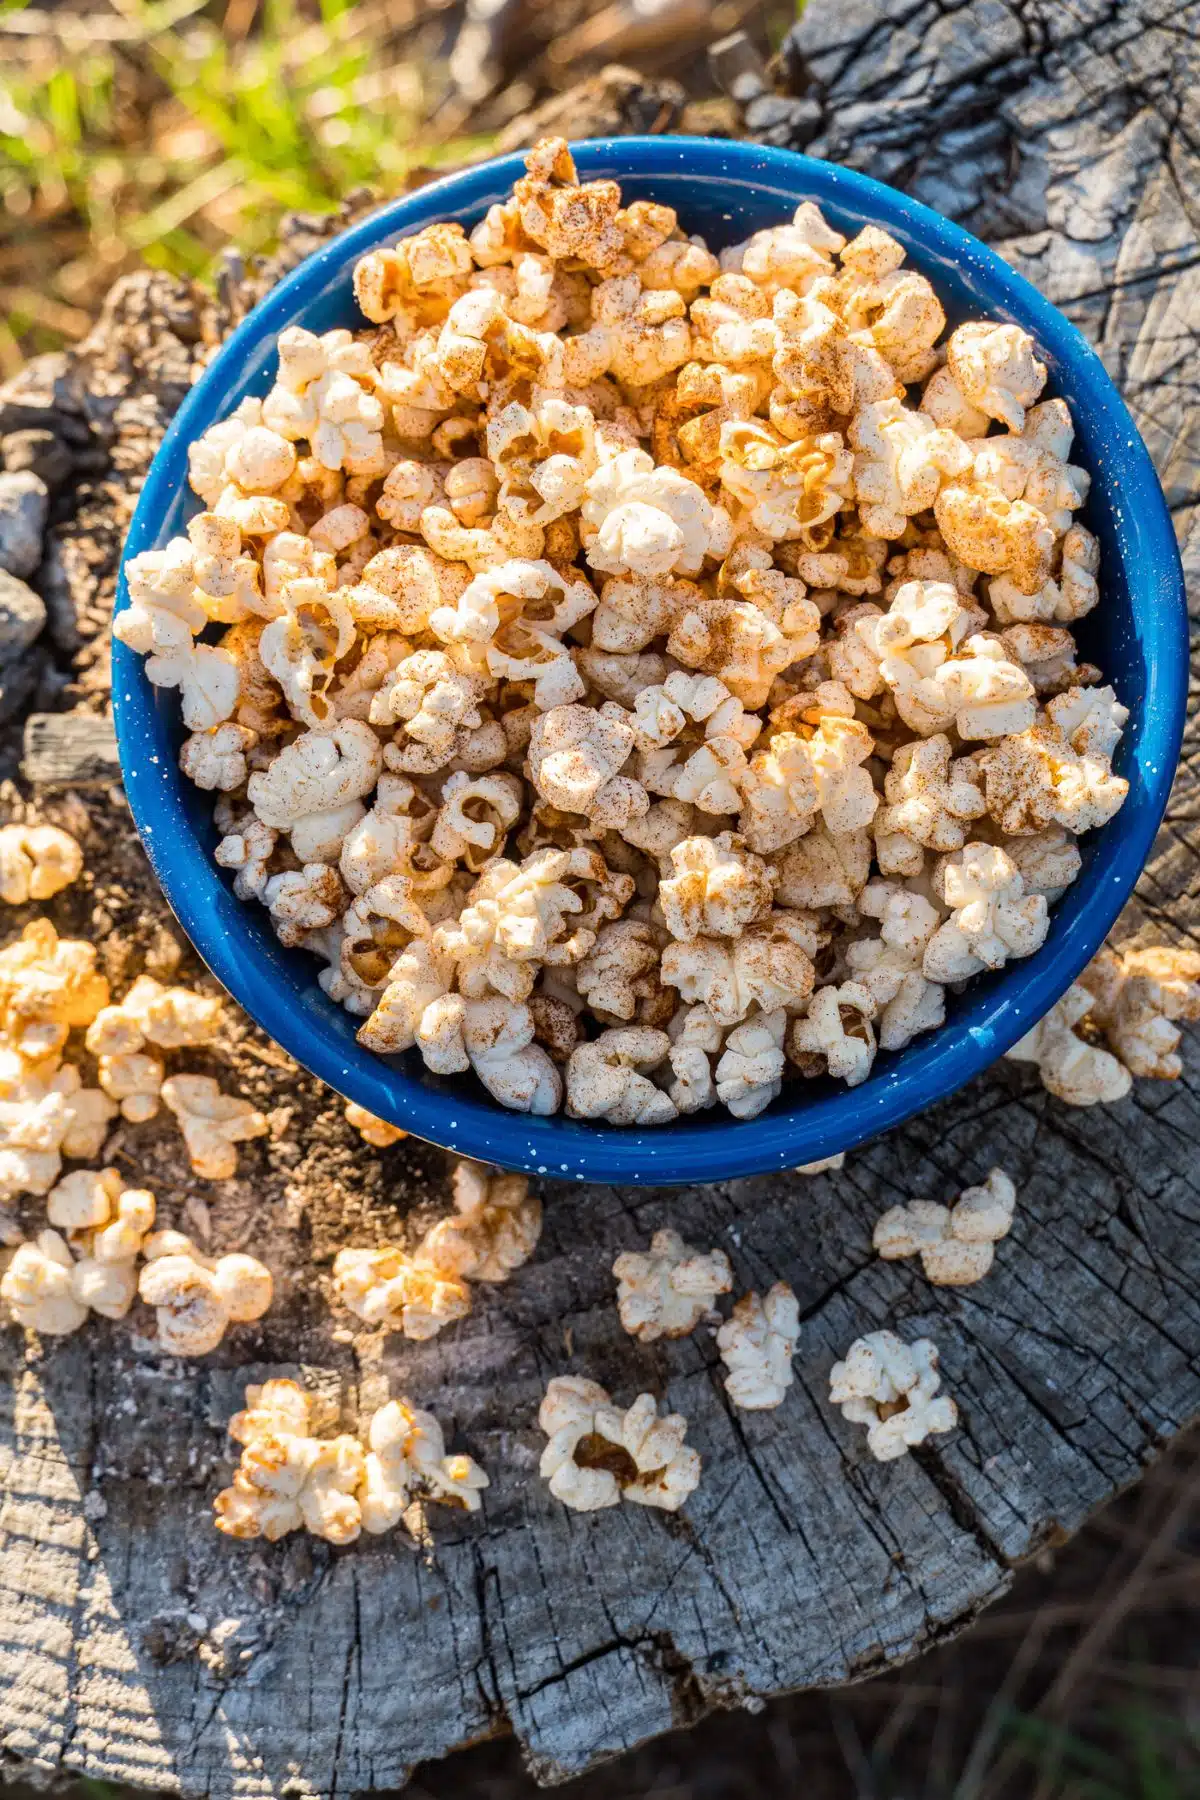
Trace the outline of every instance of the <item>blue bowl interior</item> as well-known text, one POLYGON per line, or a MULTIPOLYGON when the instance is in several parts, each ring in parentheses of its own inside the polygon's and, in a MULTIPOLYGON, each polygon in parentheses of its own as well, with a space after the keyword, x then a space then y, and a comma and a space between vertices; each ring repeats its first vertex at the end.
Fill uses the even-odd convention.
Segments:
MULTIPOLYGON (((182 731, 175 696, 149 687, 137 656, 114 642, 114 705, 126 788, 148 854, 172 908, 210 968, 259 1023, 314 1073, 370 1110, 436 1142, 507 1166, 579 1180, 669 1183, 741 1175, 810 1161, 853 1146, 951 1092, 1010 1047, 1055 1001, 1101 943, 1141 870, 1166 803, 1182 730, 1187 648, 1182 578, 1171 523, 1148 453, 1098 358, 1071 325, 993 252, 928 209, 867 178, 785 152, 700 139, 654 138, 580 145, 575 152, 582 175, 619 178, 626 198, 651 198, 675 206, 684 227, 718 248, 786 219, 800 199, 814 198, 832 223, 849 235, 866 222, 880 223, 905 245, 911 264, 934 281, 951 322, 982 315, 1015 321, 1032 333, 1049 368, 1047 392, 1067 398, 1077 427, 1074 456, 1094 477, 1084 519, 1101 544, 1103 601, 1076 632, 1082 654, 1099 664, 1131 714, 1116 766, 1131 784, 1126 806, 1112 826, 1081 841, 1085 872, 1055 910, 1049 940, 1035 956, 978 981, 950 1004, 944 1029, 878 1061, 869 1082, 853 1092, 830 1082, 793 1082, 759 1119, 739 1123, 718 1109, 647 1134, 504 1112, 471 1077, 439 1078, 426 1071, 417 1052, 383 1060, 355 1043, 357 1022, 324 997, 313 957, 280 947, 260 908, 239 903, 213 860, 212 798, 183 780, 176 762, 182 731)), ((239 329, 181 409, 150 472, 126 544, 126 557, 180 532, 198 505, 186 482, 186 445, 247 395, 264 395, 273 380, 278 331, 297 322, 317 332, 360 323, 352 298, 352 265, 368 249, 445 218, 470 226, 509 192, 522 164, 515 156, 438 183, 378 213, 322 250, 276 289, 239 329)))

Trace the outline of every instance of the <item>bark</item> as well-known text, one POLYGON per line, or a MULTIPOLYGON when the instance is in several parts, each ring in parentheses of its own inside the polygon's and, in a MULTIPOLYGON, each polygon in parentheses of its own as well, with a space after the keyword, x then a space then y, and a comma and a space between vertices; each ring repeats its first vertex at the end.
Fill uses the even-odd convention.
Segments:
MULTIPOLYGON (((656 1191, 542 1185, 548 1221, 536 1261, 430 1345, 350 1339, 321 1292, 337 1246, 414 1233, 443 1196, 441 1154, 409 1141, 379 1156, 346 1131, 337 1101, 242 1024, 213 1057, 213 1072, 281 1117, 219 1193, 187 1174, 169 1123, 122 1134, 115 1155, 159 1193, 166 1224, 208 1222, 213 1247, 262 1246, 281 1280, 278 1306, 197 1368, 163 1362, 139 1317, 30 1352, 11 1330, 0 1347, 13 1377, 0 1422, 0 1738, 21 1763, 211 1796, 338 1793, 399 1785, 413 1765, 495 1729, 514 1729, 539 1777, 556 1781, 705 1711, 800 1687, 858 1681, 962 1628, 1009 1583, 1012 1564, 1067 1534, 1138 1472, 1200 1409, 1200 1069, 1087 1114, 1050 1101, 1027 1068, 1006 1064, 832 1173, 656 1191), (483 1514, 434 1518, 432 1544, 417 1550, 400 1533, 340 1552, 299 1537, 272 1547, 228 1544, 211 1529, 210 1499, 229 1471, 223 1428, 247 1381, 297 1369, 340 1401, 347 1428, 390 1390, 430 1405, 492 1475, 483 1514), (644 1349, 621 1333, 613 1304, 612 1258, 669 1222, 696 1245, 726 1247, 741 1290, 789 1279, 804 1313, 793 1388, 775 1413, 735 1414, 726 1403, 711 1332, 644 1349), (627 1508, 583 1518, 565 1512, 537 1479, 536 1404, 548 1376, 569 1370, 594 1375, 625 1403, 647 1387, 689 1416, 705 1477, 678 1518, 627 1508), (884 1325, 936 1339, 962 1428, 904 1461, 880 1467, 826 1401, 829 1366, 857 1334, 884 1325), (879 1212, 912 1196, 943 1200, 1001 1163, 1022 1191, 1014 1230, 981 1287, 935 1291, 913 1266, 875 1260, 869 1238, 879 1212)), ((784 56, 800 110, 758 96, 760 128, 785 135, 789 115, 815 150, 901 185, 1001 246, 1091 336, 1129 400, 1162 472, 1190 568, 1199 561, 1195 333, 1200 325, 1196 9, 1160 0, 1064 7, 1049 0, 810 0, 784 56)), ((100 719, 105 692, 103 623, 130 498, 199 354, 275 274, 231 265, 215 311, 160 275, 124 284, 80 355, 40 362, 0 394, 0 435, 46 429, 69 459, 40 576, 56 654, 57 697, 100 719)), ((64 930, 103 914, 109 954, 129 973, 173 964, 162 909, 114 795, 89 793, 91 887, 54 903, 64 930)), ((1197 941, 1197 738, 1191 731, 1168 822, 1125 924, 1142 936, 1197 941)), ((284 259, 311 247, 318 224, 288 232, 284 259)), ((57 732, 55 779, 70 783, 68 731, 57 732)))

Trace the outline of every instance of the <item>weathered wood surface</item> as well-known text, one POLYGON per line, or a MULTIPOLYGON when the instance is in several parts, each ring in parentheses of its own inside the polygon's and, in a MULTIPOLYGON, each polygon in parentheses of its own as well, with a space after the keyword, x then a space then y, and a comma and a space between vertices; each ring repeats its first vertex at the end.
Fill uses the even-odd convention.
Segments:
POLYGON ((82 712, 69 712, 60 714, 33 714, 26 720, 22 769, 27 780, 39 789, 69 788, 84 789, 120 782, 121 772, 114 731, 110 718, 82 712))
MULTIPOLYGON (((1118 1108, 1079 1114, 1050 1101, 1026 1068, 1006 1065, 829 1176, 780 1176, 672 1192, 544 1187, 548 1222, 536 1262, 431 1345, 375 1344, 338 1335, 319 1286, 336 1245, 394 1234, 436 1186, 438 1156, 410 1143, 376 1156, 347 1134, 334 1098, 241 1028, 213 1068, 265 1106, 292 1109, 220 1193, 184 1175, 167 1126, 125 1135, 116 1150, 164 1200, 164 1221, 199 1229, 209 1207, 213 1245, 265 1247, 285 1291, 262 1327, 242 1328, 200 1369, 163 1363, 151 1342, 103 1325, 29 1357, 12 1331, 1 1348, 13 1378, 0 1421, 0 1738, 10 1758, 195 1794, 332 1794, 399 1784, 413 1763, 510 1725, 540 1776, 556 1780, 707 1709, 796 1687, 858 1680, 962 1627, 1007 1585, 1011 1563, 1077 1526, 1200 1410, 1200 1057, 1175 1086, 1143 1084, 1118 1108), (427 1554, 395 1535, 338 1553, 303 1538, 272 1547, 228 1545, 211 1530, 208 1506, 228 1467, 222 1428, 246 1381, 297 1357, 343 1401, 347 1421, 401 1390, 432 1406, 493 1477, 481 1516, 438 1518, 427 1554), (728 1249, 741 1287, 789 1279, 805 1315, 793 1389, 776 1413, 739 1416, 726 1407, 710 1335, 642 1349, 620 1333, 613 1305, 612 1257, 669 1221, 694 1242, 728 1249), (536 1404, 546 1377, 569 1369, 599 1377, 624 1402, 647 1386, 688 1415, 706 1473, 678 1519, 627 1508, 580 1519, 560 1507, 537 1480, 536 1404), (878 1467, 824 1399, 829 1365, 857 1333, 887 1323, 936 1338, 963 1429, 899 1464, 878 1467), (880 1209, 914 1195, 943 1199, 999 1161, 1023 1190, 1015 1229, 981 1288, 933 1291, 916 1269, 872 1259, 869 1230, 880 1209)), ((792 44, 808 58, 822 115, 815 149, 898 182, 1004 247, 1092 336, 1128 396, 1164 475, 1193 575, 1200 557, 1196 505, 1200 151, 1195 6, 811 0, 792 44)), ((58 649, 73 656, 81 704, 97 706, 104 687, 97 637, 129 492, 181 390, 200 323, 188 295, 159 279, 115 307, 103 340, 49 384, 46 399, 106 447, 107 463, 60 521, 43 581, 58 649)), ((1197 941, 1197 739, 1193 731, 1169 821, 1130 915, 1130 928, 1197 941)), ((94 797, 95 890, 63 904, 63 924, 86 925, 93 903, 139 967, 160 911, 113 801, 94 797)))

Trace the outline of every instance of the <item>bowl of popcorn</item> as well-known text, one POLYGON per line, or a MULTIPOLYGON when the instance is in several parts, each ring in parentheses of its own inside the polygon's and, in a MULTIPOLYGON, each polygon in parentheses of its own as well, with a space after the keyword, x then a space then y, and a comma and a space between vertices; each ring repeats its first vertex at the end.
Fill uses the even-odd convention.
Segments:
POLYGON ((954 1091, 1018 1040, 1061 995, 1104 938, 1139 873, 1165 806, 1180 741, 1186 678, 1185 602, 1171 521, 1146 450, 1100 362, 1071 325, 996 255, 931 211, 856 173, 741 143, 655 137, 569 147, 560 138, 421 189, 334 240, 275 289, 233 335, 183 405, 149 474, 129 536, 114 627, 114 705, 126 787, 153 868, 197 950, 245 1009, 303 1064, 373 1115, 488 1162, 580 1180, 678 1182, 798 1166, 842 1151, 954 1091))

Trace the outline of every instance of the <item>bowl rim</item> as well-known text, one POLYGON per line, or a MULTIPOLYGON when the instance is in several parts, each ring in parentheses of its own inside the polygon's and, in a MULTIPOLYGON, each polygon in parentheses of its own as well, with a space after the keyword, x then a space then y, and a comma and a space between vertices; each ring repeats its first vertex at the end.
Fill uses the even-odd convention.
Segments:
MULTIPOLYGON (((1010 964, 996 985, 986 1022, 958 1030, 950 1023, 921 1043, 919 1070, 878 1070, 862 1085, 790 1110, 741 1121, 722 1116, 719 1154, 712 1125, 682 1119, 656 1133, 508 1112, 481 1092, 425 1087, 392 1060, 347 1048, 295 1005, 260 967, 214 926, 203 892, 219 874, 196 841, 182 809, 163 805, 172 775, 139 755, 156 706, 139 658, 113 640, 113 706, 125 790, 144 848, 168 902, 202 960, 249 1015, 304 1067, 346 1097, 422 1138, 491 1163, 577 1181, 678 1185, 788 1169, 853 1148, 947 1098, 1002 1055, 1060 998, 1107 935, 1143 868, 1167 804, 1182 738, 1187 697, 1188 631, 1182 569, 1168 507, 1147 448, 1097 353, 1071 322, 992 249, 924 204, 866 175, 784 150, 741 142, 680 135, 571 142, 581 176, 627 178, 694 174, 766 191, 794 209, 798 180, 818 204, 837 204, 951 259, 970 262, 995 296, 996 311, 1019 311, 1042 348, 1067 361, 1126 436, 1121 493, 1156 540, 1158 608, 1148 672, 1140 758, 1146 792, 1122 835, 1105 845, 1105 875, 1087 909, 1028 962, 1010 964), (197 863, 205 868, 205 881, 192 880, 197 863)), ((289 324, 296 310, 367 250, 483 199, 524 172, 522 152, 473 165, 383 206, 321 247, 279 283, 237 327, 175 414, 148 473, 123 547, 115 611, 129 604, 125 570, 129 557, 158 544, 167 507, 186 476, 186 444, 223 413, 219 399, 254 347, 289 324)))

